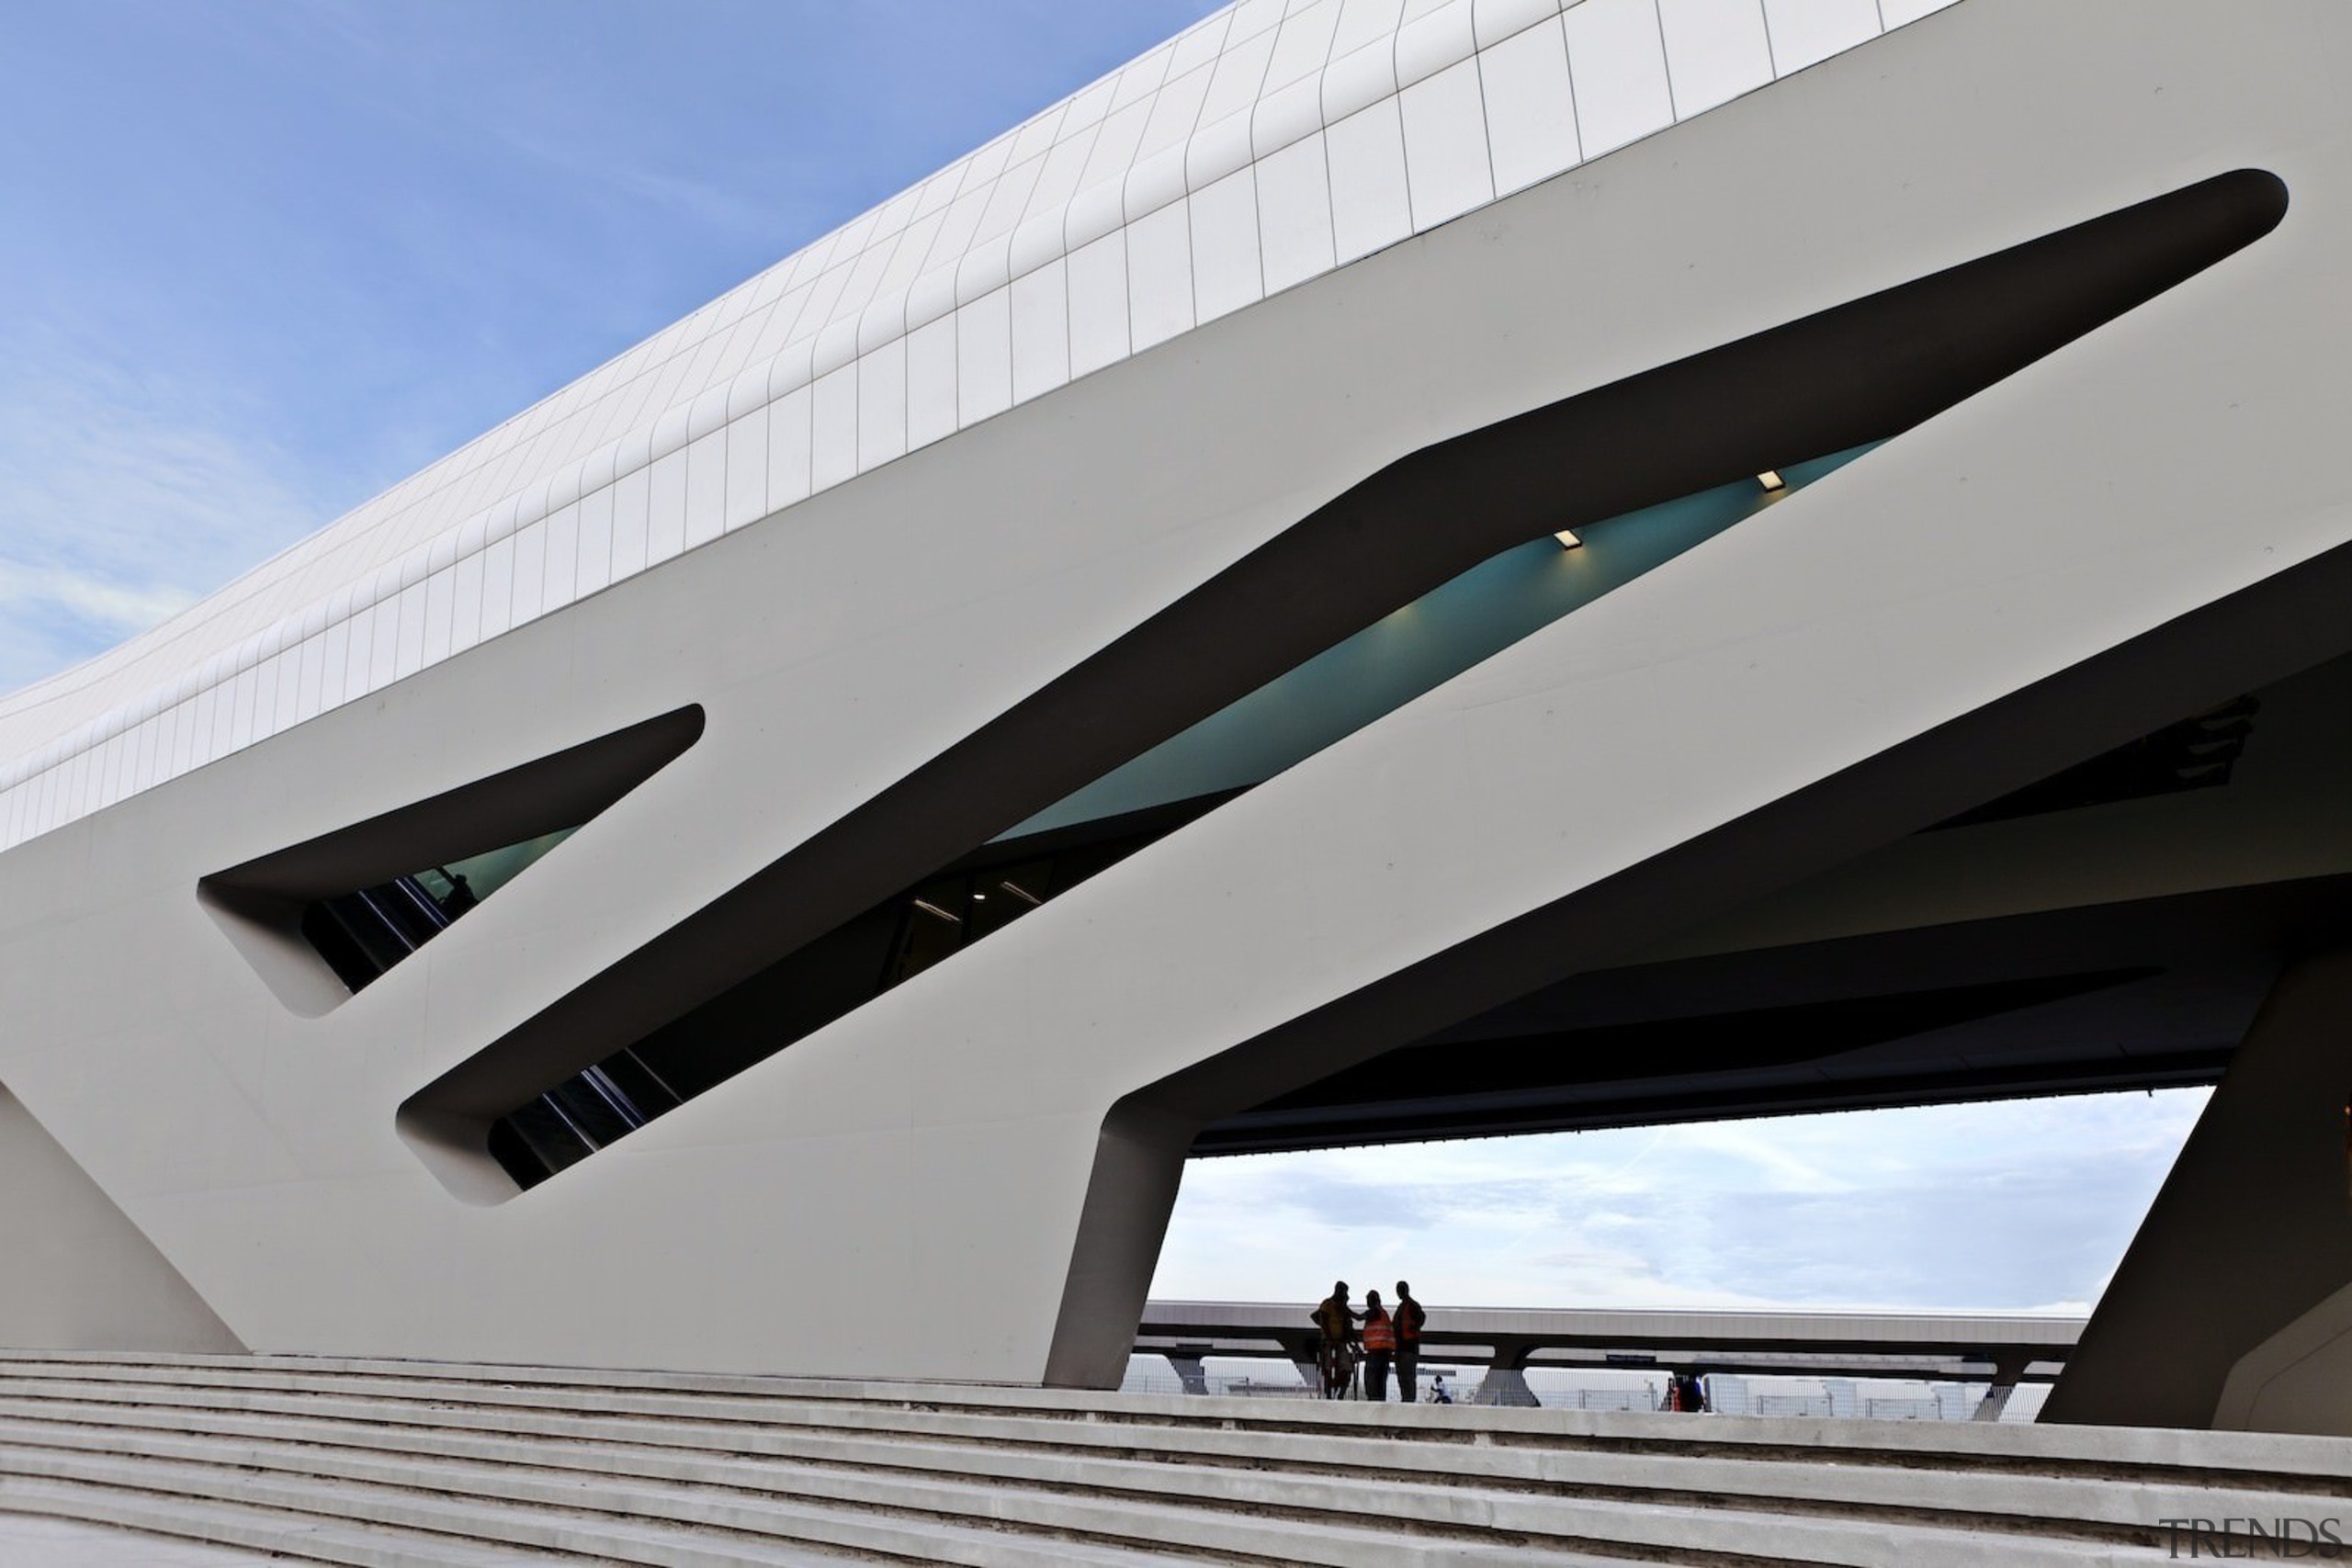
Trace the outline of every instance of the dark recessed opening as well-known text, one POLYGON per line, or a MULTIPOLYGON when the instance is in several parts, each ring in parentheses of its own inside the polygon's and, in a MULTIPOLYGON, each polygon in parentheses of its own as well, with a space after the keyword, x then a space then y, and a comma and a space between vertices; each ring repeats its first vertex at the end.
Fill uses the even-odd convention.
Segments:
POLYGON ((498 1117, 489 1131, 488 1150, 519 1187, 526 1190, 999 931, 1230 797, 1216 795, 994 844, 883 901, 682 1017, 498 1117))
MULTIPOLYGON (((1596 525, 1787 467, 1796 454, 1840 453, 1893 437, 2172 288, 2269 231, 2285 213, 2285 187, 2267 173, 2239 170, 1421 448, 1372 474, 958 740, 412 1096, 401 1110, 401 1130, 456 1192, 494 1202, 514 1190, 486 1155, 492 1124, 771 970, 865 923, 913 942, 883 910, 953 923, 911 907, 922 889, 988 843, 1039 824, 1062 804, 1396 611, 1505 553, 1572 529, 1590 547, 1596 525)), ((888 938, 846 969, 870 997, 890 962, 888 938)), ((944 932, 921 939, 952 953, 944 932)))
POLYGON ((2262 704, 2250 694, 2201 715, 2181 720, 1937 824, 1933 831, 2227 785, 2250 736, 2262 704))
POLYGON ((690 705, 209 875, 198 884, 198 900, 280 1000, 302 1016, 320 1016, 377 981, 694 744, 705 727, 702 708, 690 705))
POLYGON ((444 931, 575 831, 576 825, 497 850, 408 873, 376 885, 311 901, 303 907, 299 930, 350 991, 356 993, 444 931))

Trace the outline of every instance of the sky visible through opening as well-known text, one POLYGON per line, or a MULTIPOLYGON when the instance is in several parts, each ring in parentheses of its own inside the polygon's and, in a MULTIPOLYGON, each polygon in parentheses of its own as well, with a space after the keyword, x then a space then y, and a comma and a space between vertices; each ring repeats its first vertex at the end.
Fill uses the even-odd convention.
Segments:
POLYGON ((2087 1313, 2109 1280, 2211 1091, 2193 1089, 1913 1108, 1190 1161, 1151 1292, 1156 1299, 1313 1301, 1342 1277, 1360 1292, 1407 1278, 1425 1303, 1443 1305, 2087 1313))
MULTIPOLYGON (((173 0, 83 0, 15 14, 0 69, 0 693, 63 669, 144 628, 778 259, 1208 13, 1208 0, 729 0, 652 6, 618 0, 418 0, 196 7, 173 0)), ((1408 1274, 1432 1303, 1964 1307, 2080 1311, 2098 1296, 2204 1099, 2202 1091, 2020 1102, 1196 1162, 1189 1170, 1154 1292, 1171 1297, 1310 1300, 1343 1273, 1360 1285, 1408 1274)))

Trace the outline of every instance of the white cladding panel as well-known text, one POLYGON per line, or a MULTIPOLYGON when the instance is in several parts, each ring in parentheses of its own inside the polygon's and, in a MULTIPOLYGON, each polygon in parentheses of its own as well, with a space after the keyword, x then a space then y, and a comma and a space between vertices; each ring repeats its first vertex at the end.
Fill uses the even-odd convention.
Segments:
POLYGON ((0 703, 0 850, 277 733, 1086 374, 1870 39, 1950 0, 1773 0, 1727 31, 1704 0, 1242 0, 821 239, 290 548, 155 630, 0 703), (322 680, 265 705, 236 682, 287 646, 331 634, 322 680), (445 638, 431 591, 378 613, 445 569, 450 609, 445 638), (119 739, 121 752, 156 760, 109 784, 99 759, 119 739))

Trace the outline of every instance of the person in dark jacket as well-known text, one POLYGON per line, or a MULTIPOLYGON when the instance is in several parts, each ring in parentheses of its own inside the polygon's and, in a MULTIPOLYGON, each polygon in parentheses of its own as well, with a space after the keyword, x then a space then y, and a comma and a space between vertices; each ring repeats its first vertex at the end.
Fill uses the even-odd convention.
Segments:
POLYGON ((1396 1286, 1397 1300, 1392 1314, 1396 1338, 1395 1363, 1400 1399, 1407 1404, 1417 1400, 1417 1370, 1426 1314, 1421 1305, 1412 1295, 1407 1282, 1399 1280, 1396 1286))
POLYGON ((1355 1314, 1349 1305, 1349 1285, 1342 1280, 1335 1282, 1332 1294, 1317 1305, 1310 1315, 1321 1334, 1317 1360, 1322 1384, 1322 1396, 1327 1399, 1343 1398, 1354 1367, 1351 1346, 1355 1337, 1355 1314))
POLYGON ((1669 1385, 1668 1409, 1683 1413, 1704 1413, 1709 1407, 1702 1377, 1697 1371, 1686 1371, 1673 1374, 1669 1385))

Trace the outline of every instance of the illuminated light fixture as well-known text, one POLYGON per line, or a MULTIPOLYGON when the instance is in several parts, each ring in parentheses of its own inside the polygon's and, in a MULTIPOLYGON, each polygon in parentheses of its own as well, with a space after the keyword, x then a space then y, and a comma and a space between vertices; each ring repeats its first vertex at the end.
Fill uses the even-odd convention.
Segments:
POLYGON ((1035 907, 1041 904, 1042 900, 1023 888, 1009 880, 1001 880, 1000 886, 1005 891, 1011 894, 1031 907, 1035 907))
POLYGON ((985 901, 988 896, 985 891, 975 890, 970 897, 976 901, 985 901))
POLYGON ((961 918, 925 899, 918 898, 913 901, 914 908, 950 924, 961 925, 961 918))
POLYGON ((1786 481, 1777 470, 1767 469, 1758 474, 1757 479, 1762 489, 1768 492, 1778 492, 1786 489, 1786 481))
POLYGON ((1555 533, 1554 536, 1564 549, 1576 549, 1582 547, 1582 541, 1572 530, 1562 529, 1555 533))

